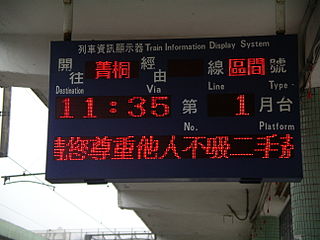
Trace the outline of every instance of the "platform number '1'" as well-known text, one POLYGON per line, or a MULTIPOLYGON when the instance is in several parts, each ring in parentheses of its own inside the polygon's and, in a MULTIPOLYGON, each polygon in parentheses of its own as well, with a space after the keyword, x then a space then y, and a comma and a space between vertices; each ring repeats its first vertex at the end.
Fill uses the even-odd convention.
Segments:
POLYGON ((239 112, 234 115, 238 116, 248 116, 249 114, 250 113, 246 113, 245 104, 245 95, 243 94, 239 95, 238 95, 237 99, 239 104, 239 112))

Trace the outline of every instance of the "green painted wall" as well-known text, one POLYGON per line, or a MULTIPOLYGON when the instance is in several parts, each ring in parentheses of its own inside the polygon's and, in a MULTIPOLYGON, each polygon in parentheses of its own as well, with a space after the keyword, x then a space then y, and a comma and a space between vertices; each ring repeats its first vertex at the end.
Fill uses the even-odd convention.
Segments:
POLYGON ((20 227, 13 224, 4 220, 0 219, 0 239, 2 237, 15 240, 47 240, 47 239, 37 234, 20 227))

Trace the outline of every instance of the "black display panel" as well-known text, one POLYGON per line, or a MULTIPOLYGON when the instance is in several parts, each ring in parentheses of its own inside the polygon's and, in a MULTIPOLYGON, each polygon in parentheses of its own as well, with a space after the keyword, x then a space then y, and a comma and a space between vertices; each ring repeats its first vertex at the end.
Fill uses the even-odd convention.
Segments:
POLYGON ((168 77, 198 77, 203 76, 204 72, 204 63, 203 59, 169 59, 168 62, 168 77))
POLYGON ((190 181, 241 181, 250 179, 256 181, 299 181, 302 177, 301 146, 300 134, 297 36, 293 35, 272 36, 213 38, 108 41, 64 41, 51 43, 50 83, 49 96, 49 122, 46 179, 52 183, 83 182, 137 182, 190 181))

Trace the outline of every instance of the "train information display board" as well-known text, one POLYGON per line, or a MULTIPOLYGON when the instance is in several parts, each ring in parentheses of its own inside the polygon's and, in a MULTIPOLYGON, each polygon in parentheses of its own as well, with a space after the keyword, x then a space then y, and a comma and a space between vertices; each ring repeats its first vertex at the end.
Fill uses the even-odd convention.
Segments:
POLYGON ((297 37, 293 35, 280 36, 186 39, 52 42, 51 47, 48 146, 46 177, 51 183, 66 182, 137 182, 160 181, 299 181, 302 177, 302 168, 300 134, 297 53, 297 37))

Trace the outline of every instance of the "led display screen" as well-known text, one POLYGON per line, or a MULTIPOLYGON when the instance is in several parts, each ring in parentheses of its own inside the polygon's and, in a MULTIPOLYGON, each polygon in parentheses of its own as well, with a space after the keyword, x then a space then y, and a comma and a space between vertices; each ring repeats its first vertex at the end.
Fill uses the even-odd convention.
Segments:
POLYGON ((165 117, 169 117, 171 108, 169 96, 96 96, 92 97, 56 97, 56 119, 74 119, 76 118, 85 119, 114 118, 139 118, 154 117, 158 118, 165 117))
POLYGON ((204 74, 204 64, 203 59, 169 59, 167 64, 168 66, 168 74, 167 72, 168 77, 196 77, 203 76, 204 74))
POLYGON ((110 59, 106 60, 101 59, 101 61, 89 61, 85 63, 84 75, 86 79, 124 79, 137 78, 139 75, 139 66, 138 62, 134 61, 110 61, 110 59))
POLYGON ((207 104, 208 108, 208 116, 214 117, 215 116, 253 116, 254 114, 254 106, 255 108, 254 99, 254 95, 252 94, 244 94, 238 93, 240 94, 209 94, 208 96, 208 100, 207 104))
POLYGON ((142 182, 187 181, 298 181, 302 178, 299 112, 299 96, 297 66, 297 37, 293 35, 278 36, 188 39, 52 42, 51 47, 48 144, 46 177, 51 183, 72 182, 142 182))
POLYGON ((54 160, 58 161, 75 160, 112 160, 153 159, 157 160, 166 159, 208 159, 253 158, 259 158, 288 159, 293 157, 295 148, 293 144, 293 137, 289 134, 282 135, 272 134, 273 135, 243 136, 237 136, 233 135, 225 136, 128 136, 113 136, 77 137, 57 137, 54 141, 54 160))

